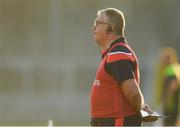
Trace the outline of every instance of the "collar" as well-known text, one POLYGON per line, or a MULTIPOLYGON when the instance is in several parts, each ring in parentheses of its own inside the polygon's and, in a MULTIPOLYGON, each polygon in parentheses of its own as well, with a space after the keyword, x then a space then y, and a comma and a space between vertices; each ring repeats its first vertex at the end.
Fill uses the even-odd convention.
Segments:
POLYGON ((127 43, 125 39, 125 37, 120 37, 122 38, 119 38, 112 42, 109 48, 110 48, 115 44, 120 42, 123 43, 127 43))
POLYGON ((119 38, 112 42, 110 46, 107 50, 101 52, 102 58, 104 58, 104 57, 112 46, 117 43, 121 42, 122 43, 127 43, 125 39, 125 37, 120 37, 122 38, 119 38))

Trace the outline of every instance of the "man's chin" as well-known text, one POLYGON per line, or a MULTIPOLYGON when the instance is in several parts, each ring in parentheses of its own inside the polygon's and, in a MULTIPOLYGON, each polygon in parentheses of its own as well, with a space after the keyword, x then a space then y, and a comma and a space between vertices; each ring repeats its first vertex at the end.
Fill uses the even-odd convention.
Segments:
POLYGON ((99 42, 95 35, 94 34, 93 38, 96 43, 99 44, 99 42))
POLYGON ((93 37, 93 39, 96 43, 97 41, 96 37, 93 37))
POLYGON ((99 44, 98 40, 96 39, 93 40, 98 44, 99 44))

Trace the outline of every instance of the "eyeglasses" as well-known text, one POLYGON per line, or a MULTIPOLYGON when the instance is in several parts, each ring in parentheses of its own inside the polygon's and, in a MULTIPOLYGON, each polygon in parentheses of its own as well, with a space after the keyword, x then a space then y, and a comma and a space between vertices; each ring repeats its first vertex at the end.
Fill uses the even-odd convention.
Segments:
POLYGON ((108 23, 102 21, 94 20, 94 26, 97 26, 99 24, 104 24, 109 25, 112 26, 110 25, 112 24, 108 23))

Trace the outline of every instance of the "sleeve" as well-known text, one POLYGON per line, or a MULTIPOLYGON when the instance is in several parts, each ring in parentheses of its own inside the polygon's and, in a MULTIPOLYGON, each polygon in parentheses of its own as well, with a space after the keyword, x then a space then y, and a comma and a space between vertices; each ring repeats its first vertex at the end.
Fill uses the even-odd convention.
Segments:
POLYGON ((124 81, 129 79, 133 79, 135 78, 134 74, 134 70, 133 72, 135 66, 133 65, 135 65, 135 61, 132 53, 131 52, 127 53, 128 52, 122 52, 118 51, 118 52, 109 53, 107 57, 107 59, 106 63, 105 68, 107 72, 108 73, 113 76, 113 78, 119 83, 117 84, 121 84, 124 81))

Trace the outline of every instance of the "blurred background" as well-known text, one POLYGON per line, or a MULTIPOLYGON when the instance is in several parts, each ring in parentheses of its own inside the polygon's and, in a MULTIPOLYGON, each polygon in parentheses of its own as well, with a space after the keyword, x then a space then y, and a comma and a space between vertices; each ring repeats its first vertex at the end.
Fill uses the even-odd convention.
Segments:
POLYGON ((123 11, 126 19, 126 39, 136 53, 139 59, 141 75, 141 88, 146 101, 150 106, 153 103, 155 66, 158 60, 158 53, 160 48, 164 46, 169 46, 174 47, 180 56, 180 7, 180 0, 89 0, 0 0, 0 125, 47 125, 49 119, 53 119, 55 125, 89 125, 89 98, 91 86, 95 76, 96 70, 101 59, 98 47, 92 38, 91 27, 96 16, 97 10, 109 7, 113 7, 123 11))

